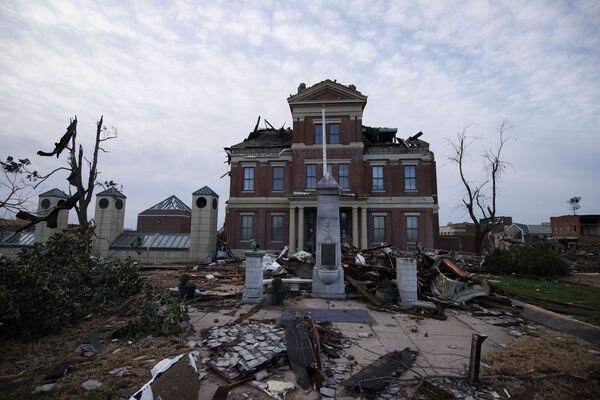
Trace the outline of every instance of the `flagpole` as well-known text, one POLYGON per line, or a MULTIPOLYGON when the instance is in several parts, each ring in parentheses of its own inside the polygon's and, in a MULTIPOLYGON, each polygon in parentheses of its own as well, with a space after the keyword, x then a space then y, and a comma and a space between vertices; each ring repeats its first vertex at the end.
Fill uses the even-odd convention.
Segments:
POLYGON ((326 105, 322 104, 322 135, 323 157, 323 175, 325 178, 328 174, 327 162, 326 147, 326 132, 325 111, 325 106, 326 105))

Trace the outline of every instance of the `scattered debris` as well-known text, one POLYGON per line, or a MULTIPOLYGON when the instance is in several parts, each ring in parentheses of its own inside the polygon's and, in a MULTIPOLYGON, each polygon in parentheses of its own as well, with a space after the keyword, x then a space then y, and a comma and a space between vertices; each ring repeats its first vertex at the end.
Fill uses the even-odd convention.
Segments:
POLYGON ((39 385, 31 392, 34 393, 50 392, 51 391, 60 389, 63 385, 59 383, 49 383, 47 384, 39 385))
POLYGON ((411 367, 417 356, 417 352, 406 348, 404 350, 391 352, 384 355, 369 365, 365 367, 345 381, 342 384, 352 390, 361 392, 374 393, 378 392, 384 389, 394 380, 411 367))
POLYGON ((131 397, 130 400, 142 400, 160 398, 164 400, 190 399, 198 397, 198 393, 200 386, 199 372, 196 363, 196 353, 191 353, 183 354, 170 358, 163 359, 151 369, 151 380, 145 384, 142 388, 131 397))
POLYGON ((44 380, 54 380, 64 376, 73 368, 73 363, 70 361, 64 361, 66 362, 62 362, 51 369, 44 378, 44 380))
POLYGON ((283 329, 271 324, 259 323, 243 324, 211 328, 208 332, 207 338, 202 342, 205 346, 217 352, 218 356, 212 358, 207 364, 229 382, 247 377, 251 373, 258 370, 264 364, 283 355, 286 351, 283 329))
POLYGON ((97 389, 102 386, 102 382, 98 381, 100 380, 93 379, 89 379, 82 383, 81 387, 88 391, 96 390, 97 389))

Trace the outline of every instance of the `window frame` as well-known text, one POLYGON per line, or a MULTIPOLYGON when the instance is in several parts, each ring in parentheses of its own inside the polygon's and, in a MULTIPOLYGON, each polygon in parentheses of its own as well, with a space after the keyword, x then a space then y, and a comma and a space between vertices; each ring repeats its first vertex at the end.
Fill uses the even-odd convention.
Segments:
POLYGON ((271 190, 274 192, 283 192, 285 189, 284 183, 285 183, 284 179, 285 179, 284 175, 285 171, 283 166, 272 166, 272 183, 271 190), (276 171, 281 171, 281 176, 276 176, 275 170, 276 171))
POLYGON ((417 190, 416 179, 416 165, 404 165, 404 190, 417 190), (412 170, 412 174, 407 173, 412 170))
POLYGON ((386 230, 387 216, 379 214, 372 215, 373 233, 372 242, 386 242, 386 234, 387 234, 386 230))
POLYGON ((247 192, 253 192, 254 190, 255 168, 254 166, 244 166, 242 170, 242 191, 247 192), (246 171, 251 171, 251 177, 250 177, 246 175, 246 171))
POLYGON ((316 189, 317 179, 317 164, 310 163, 312 164, 306 164, 305 167, 305 188, 308 189, 316 189), (314 176, 313 174, 309 175, 309 167, 312 171, 314 168, 314 176), (308 183, 310 182, 311 184, 308 183))
POLYGON ((254 215, 250 214, 243 214, 241 215, 240 232, 240 241, 248 241, 252 239, 253 237, 253 229, 254 215), (247 227, 246 221, 250 221, 249 227, 248 225, 247 227))
POLYGON ((383 191, 385 190, 384 171, 384 166, 382 165, 373 165, 371 166, 372 178, 372 190, 377 191, 383 191), (380 170, 381 172, 381 176, 376 176, 375 172, 376 170, 380 170))
POLYGON ((406 241, 409 243, 415 243, 419 241, 419 215, 405 215, 406 233, 406 241), (408 221, 414 221, 414 227, 412 222, 410 223, 408 221))
POLYGON ((315 123, 314 126, 314 144, 321 145, 322 145, 322 128, 323 124, 321 123, 315 123))
POLYGON ((284 240, 284 224, 285 222, 284 215, 278 214, 274 214, 276 215, 271 215, 271 242, 283 242, 284 240), (276 219, 280 220, 280 226, 276 227, 275 221, 276 219))
POLYGON ((350 165, 346 163, 341 163, 339 164, 338 165, 338 183, 341 189, 350 189, 349 171, 349 167, 350 165), (345 167, 345 174, 342 174, 342 167, 345 167))
POLYGON ((338 123, 331 123, 327 125, 328 132, 326 132, 328 137, 328 144, 340 144, 340 124, 338 123), (333 134, 333 129, 331 129, 335 127, 336 128, 335 130, 335 134, 333 134), (336 141, 333 140, 334 136, 336 139, 336 141))

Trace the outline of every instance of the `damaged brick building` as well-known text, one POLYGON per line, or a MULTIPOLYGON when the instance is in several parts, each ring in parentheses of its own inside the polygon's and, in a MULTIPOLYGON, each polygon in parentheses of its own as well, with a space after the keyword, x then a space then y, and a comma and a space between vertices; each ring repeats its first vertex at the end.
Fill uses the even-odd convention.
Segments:
POLYGON ((397 129, 364 126, 362 120, 367 98, 352 85, 343 85, 331 80, 326 80, 309 87, 300 83, 298 93, 287 98, 293 120, 293 129, 273 128, 259 129, 257 124, 253 132, 242 142, 226 148, 230 164, 230 195, 226 212, 226 231, 229 248, 238 253, 249 248, 250 239, 254 239, 266 250, 278 250, 287 244, 293 252, 301 249, 314 250, 316 233, 316 183, 322 178, 322 105, 326 110, 326 135, 329 172, 340 185, 340 217, 342 238, 363 249, 372 243, 386 242, 405 247, 414 247, 418 243, 427 248, 435 247, 438 237, 438 208, 435 158, 428 143, 420 139, 421 132, 407 139, 397 137, 397 129))

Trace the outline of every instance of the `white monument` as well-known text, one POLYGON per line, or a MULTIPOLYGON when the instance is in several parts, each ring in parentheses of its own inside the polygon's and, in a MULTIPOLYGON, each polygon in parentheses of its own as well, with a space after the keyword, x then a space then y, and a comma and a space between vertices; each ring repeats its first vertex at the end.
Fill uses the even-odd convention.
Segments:
POLYGON ((345 299, 344 272, 341 265, 340 221, 339 214, 339 187, 336 181, 329 173, 327 167, 325 106, 322 110, 323 177, 317 184, 317 219, 316 252, 316 262, 313 271, 312 296, 321 298, 340 299, 345 299))

